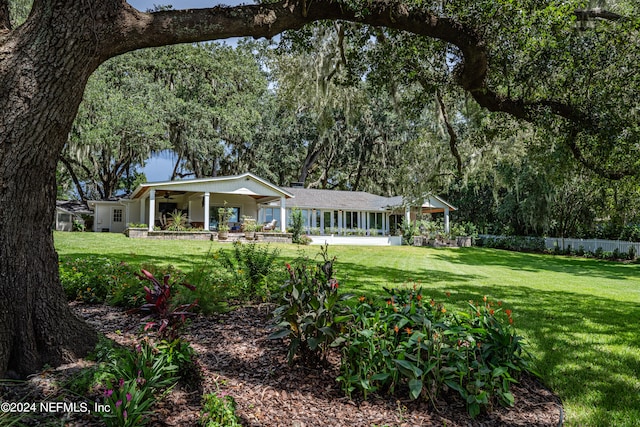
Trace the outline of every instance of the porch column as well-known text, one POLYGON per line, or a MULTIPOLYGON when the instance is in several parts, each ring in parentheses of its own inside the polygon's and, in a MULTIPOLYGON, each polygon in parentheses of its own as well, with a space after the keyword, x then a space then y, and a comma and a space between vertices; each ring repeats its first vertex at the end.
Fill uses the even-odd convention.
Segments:
POLYGON ((408 225, 410 225, 411 221, 411 212, 410 207, 406 207, 405 210, 405 223, 408 225))
POLYGON ((203 198, 204 196, 204 202, 203 200, 204 207, 204 230, 209 232, 210 228, 210 204, 209 206, 210 200, 210 194, 209 192, 205 192, 203 198))
POLYGON ((282 233, 286 232, 286 199, 285 197, 281 197, 280 202, 280 229, 282 233))
POLYGON ((155 222, 155 189, 151 189, 149 195, 149 220, 148 229, 149 231, 153 231, 155 222))
POLYGON ((338 212, 338 222, 337 226, 338 230, 338 234, 342 234, 343 224, 343 220, 344 212, 340 210, 338 212))
POLYGON ((139 223, 142 224, 146 223, 146 198, 142 198, 144 199, 140 199, 140 212, 139 223))
POLYGON ((323 235, 325 234, 325 228, 324 224, 325 224, 324 220, 325 216, 325 211, 321 210, 320 211, 320 222, 319 226, 320 230, 320 234, 323 235))
POLYGON ((450 231, 449 217, 450 211, 449 207, 445 207, 444 212, 444 225, 445 233, 449 233, 450 231))

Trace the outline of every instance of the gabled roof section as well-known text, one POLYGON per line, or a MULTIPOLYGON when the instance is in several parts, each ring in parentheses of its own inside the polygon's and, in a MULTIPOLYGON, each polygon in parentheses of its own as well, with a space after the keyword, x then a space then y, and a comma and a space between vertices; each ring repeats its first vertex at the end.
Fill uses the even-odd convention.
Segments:
POLYGON ((427 199, 425 199, 423 203, 422 208, 433 209, 441 209, 448 208, 453 211, 458 209, 446 201, 438 196, 434 195, 430 195, 427 199))
POLYGON ((151 189, 170 191, 203 192, 231 194, 246 195, 256 197, 281 197, 290 198, 294 197, 291 193, 259 177, 250 173, 245 173, 240 175, 204 178, 174 181, 154 182, 141 184, 131 195, 131 199, 137 199, 145 197, 151 189))

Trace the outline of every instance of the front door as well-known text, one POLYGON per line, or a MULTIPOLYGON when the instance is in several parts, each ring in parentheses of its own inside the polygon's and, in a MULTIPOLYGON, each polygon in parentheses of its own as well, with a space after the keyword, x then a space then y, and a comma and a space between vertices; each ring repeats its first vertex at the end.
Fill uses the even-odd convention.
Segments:
POLYGON ((111 210, 111 221, 110 232, 123 232, 125 228, 124 225, 124 209, 120 207, 113 207, 111 210))

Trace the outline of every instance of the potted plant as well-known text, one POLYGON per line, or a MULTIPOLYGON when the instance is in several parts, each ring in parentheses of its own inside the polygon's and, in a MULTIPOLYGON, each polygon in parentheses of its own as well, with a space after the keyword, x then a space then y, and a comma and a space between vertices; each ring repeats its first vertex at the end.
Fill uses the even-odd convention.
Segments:
POLYGON ((225 240, 228 238, 228 234, 230 229, 228 222, 230 218, 233 214, 233 209, 229 207, 226 207, 226 201, 225 206, 218 209, 218 217, 219 221, 218 230, 218 240, 225 240))
POLYGON ((248 240, 253 240, 258 226, 256 220, 252 217, 248 216, 244 216, 243 219, 243 230, 245 234, 245 238, 248 240))

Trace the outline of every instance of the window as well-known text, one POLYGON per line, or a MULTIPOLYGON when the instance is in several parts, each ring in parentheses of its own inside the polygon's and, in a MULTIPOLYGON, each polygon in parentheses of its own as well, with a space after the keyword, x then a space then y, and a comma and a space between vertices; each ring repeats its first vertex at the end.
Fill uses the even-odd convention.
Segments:
POLYGON ((279 208, 264 208, 264 221, 266 222, 270 222, 275 218, 275 213, 276 209, 279 210, 279 208))
POLYGON ((384 228, 383 221, 382 213, 369 213, 369 228, 372 229, 376 229, 380 230, 384 228))
MULTIPOLYGON (((332 226, 331 223, 332 212, 325 211, 324 214, 324 220, 323 218, 324 225, 324 229, 328 231, 332 226)), ((334 223, 337 224, 337 222, 334 223)))
POLYGON ((113 209, 113 222, 115 222, 119 223, 123 221, 123 210, 121 209, 113 209))
POLYGON ((390 230, 392 233, 396 233, 402 226, 404 219, 404 215, 393 214, 389 216, 389 222, 390 230))
POLYGON ((358 228, 358 226, 359 212, 352 212, 348 211, 346 212, 345 213, 346 219, 346 223, 345 227, 349 229, 353 229, 358 228))

